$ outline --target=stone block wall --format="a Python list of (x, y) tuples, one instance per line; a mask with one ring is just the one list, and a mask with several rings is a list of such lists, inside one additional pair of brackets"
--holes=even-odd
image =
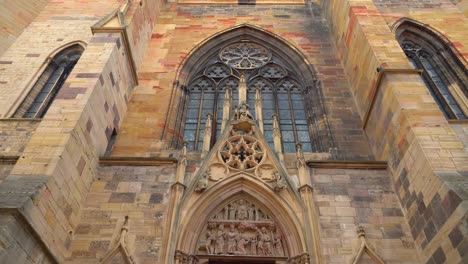
[(0, 236), (1, 245), (0, 256), (2, 263), (13, 263), (36, 264), (34, 263), (50, 264), (55, 263), (55, 260), (48, 255), (46, 250), (44, 250), (44, 245), (38, 242), (29, 228), (22, 222), (21, 217), (15, 217), (15, 215), (8, 214), (4, 212), (0, 212)]
[(419, 263), (420, 261), (410, 230), (404, 216), (397, 196), (393, 189), (391, 180), (386, 170), (346, 169), (317, 169), (312, 169), (311, 175), (314, 187), (314, 197), (319, 219), (322, 245), (325, 263), (350, 263), (351, 259), (355, 256), (359, 246), (357, 231), (358, 226), (364, 227), (369, 245), (386, 263)]
[(0, 10), (3, 10), (0, 14), (0, 25), (3, 25), (0, 29), (0, 56), (14, 43), (16, 39), (23, 31), (35, 18), (41, 11), (47, 3), (47, 0), (30, 1), (26, 0), (5, 0), (0, 3)]
[(104, 256), (115, 247), (126, 215), (129, 217), (128, 245), (134, 258), (137, 263), (156, 263), (159, 257), (164, 225), (163, 220), (166, 211), (170, 180), (173, 180), (175, 169), (174, 165), (161, 165), (159, 166), (102, 166), (98, 168), (97, 177), (92, 184), (88, 195), (83, 205), (81, 218), (73, 234), (73, 241), (70, 248), (72, 253), (70, 263), (99, 263)]
[[(102, 33), (91, 35), (90, 26), (124, 1), (66, 1), (64, 2), (51, 2), (2, 57), (0, 79), (2, 79), (2, 116), (8, 117), (14, 112), (15, 106), (27, 92), (28, 86), (40, 72), (40, 69), (49, 54), (65, 43), (78, 40), (84, 42), (86, 46), (85, 51), (51, 106), (31, 137), (27, 142), (20, 159), (0, 186), (0, 207), (9, 209), (13, 213), (21, 210), (20, 216), (33, 228), (38, 240), (43, 243), (55, 260), (61, 263), (71, 255), (70, 247), (73, 231), (77, 226), (80, 212), (92, 183), (95, 177), (99, 156), (104, 154), (113, 129), (118, 127), (126, 112), (127, 103), (134, 84), (129, 69), (129, 62), (121, 35), (117, 33)], [(130, 13), (134, 16), (129, 23), (150, 24), (145, 28), (131, 24), (129, 28), (136, 30), (130, 36), (140, 36), (142, 44), (146, 42), (144, 30), (151, 31), (151, 17), (143, 17), (150, 10)], [(133, 46), (135, 54), (144, 53), (139, 49), (144, 49), (145, 45)], [(153, 7), (159, 1), (146, 1), (149, 7)], [(27, 260), (17, 259), (20, 263)], [(37, 41), (37, 46), (30, 42)]]
[(5, 119), (0, 121), (0, 156), (19, 156), (23, 151), (27, 143), (33, 134), (40, 122), (40, 120), (22, 119)]
[[(414, 240), (424, 263), (464, 263), (468, 257), (465, 241), (467, 240), (466, 221), (468, 197), (466, 189), (468, 185), (466, 178), (468, 159), (464, 146), (438, 108), (418, 74), (411, 70), (405, 55), (400, 48), (388, 26), (388, 19), (397, 17), (396, 10), (388, 11), (387, 7), (397, 8), (403, 15), (408, 14), (413, 18), (426, 18), (422, 22), (435, 27), (446, 35), (454, 45), (458, 46), (461, 56), (465, 56), (466, 36), (459, 33), (467, 24), (457, 8), (431, 9), (430, 3), (422, 9), (413, 8), (422, 12), (408, 12), (413, 2), (428, 3), (429, 1), (393, 1), (395, 6), (388, 2), (377, 2), (379, 8), (389, 13), (382, 13), (372, 1), (344, 1), (325, 1), (323, 6), (332, 27), (333, 35), (352, 85), (352, 89), (364, 120), (368, 117), (365, 130), (377, 159), (387, 159), (389, 163), (389, 170)], [(396, 71), (379, 73), (375, 69), (379, 66)], [(431, 1), (435, 5), (451, 5), (445, 1)], [(452, 232), (457, 239), (451, 242), (448, 234)], [(458, 28), (448, 26), (453, 19)], [(373, 108), (370, 106), (376, 92)], [(379, 77), (382, 81), (376, 85)], [(370, 109), (369, 115), (365, 114)]]

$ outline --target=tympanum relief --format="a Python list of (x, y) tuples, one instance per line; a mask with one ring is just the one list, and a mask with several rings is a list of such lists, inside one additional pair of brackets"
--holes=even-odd
[(272, 217), (253, 203), (246, 199), (241, 198), (228, 203), (220, 210), (210, 216), (202, 232), (199, 236), (198, 245), (198, 255), (229, 255), (252, 256), (274, 256), (281, 257), (287, 255), (283, 244), (283, 236)]

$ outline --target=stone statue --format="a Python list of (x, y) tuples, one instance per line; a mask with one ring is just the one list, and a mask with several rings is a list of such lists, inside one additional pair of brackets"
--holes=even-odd
[(259, 230), (257, 227), (258, 247), (257, 245), (258, 251), (258, 255), (269, 256), (273, 255), (272, 252), (272, 244), (271, 237), (266, 228), (267, 227), (263, 227)]
[(248, 220), (252, 220), (251, 221), (255, 220), (254, 209), (252, 206), (248, 206), (247, 209), (248, 216)]
[(215, 248), (215, 254), (224, 254), (224, 249), (226, 233), (224, 231), (224, 225), (220, 224), (222, 225), (219, 225), (218, 230), (216, 235)]
[(196, 186), (195, 189), (196, 192), (203, 192), (208, 186), (208, 179), (210, 176), (210, 170), (208, 170), (203, 173)]
[(255, 237), (251, 239), (250, 238), (251, 248), (251, 255), (257, 255), (257, 238)]
[(274, 245), (275, 251), (275, 255), (278, 256), (283, 256), (283, 248), (281, 239), (281, 235), (277, 233), (273, 243)]
[(228, 209), (229, 211), (228, 220), (235, 220), (235, 216), (236, 208), (233, 204), (229, 204), (229, 209)]
[(240, 220), (246, 220), (248, 219), (248, 215), (247, 206), (245, 205), (245, 201), (242, 199), (240, 199), (238, 203), (237, 212), (237, 219)]
[(275, 170), (274, 173), (275, 178), (275, 182), (273, 183), (273, 187), (275, 191), (281, 191), (281, 190), (286, 188), (287, 186), (286, 182), (284, 178), (279, 172)]
[(240, 236), (237, 245), (237, 254), (242, 255), (247, 255), (245, 246), (249, 243), (249, 239), (243, 236)]
[(239, 107), (238, 114), (238, 118), (236, 119), (244, 119), (242, 120), (249, 119), (253, 119), (253, 118), (249, 110), (249, 107), (247, 103), (243, 102), (242, 102)]
[(206, 236), (206, 251), (208, 255), (210, 255), (214, 254), (214, 248), (215, 250), (213, 243), (215, 239), (215, 238), (211, 230), (208, 230)]
[(233, 254), (236, 252), (237, 244), (238, 233), (235, 229), (235, 227), (234, 225), (230, 225), (230, 229), (228, 233), (227, 234), (227, 253), (229, 254)]

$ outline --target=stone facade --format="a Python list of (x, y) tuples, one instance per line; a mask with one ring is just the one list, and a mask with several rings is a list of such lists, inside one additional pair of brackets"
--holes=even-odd
[[(419, 71), (414, 70), (394, 34), (404, 21), (411, 21), (434, 32), (456, 56), (465, 72), (468, 65), (468, 30), (466, 1), (443, 0), (391, 1), (376, 0), (206, 1), (121, 0), (91, 1), (68, 0), (64, 1), (4, 1), (0, 6), (0, 184), (0, 263), (220, 263), (225, 259), (240, 263), (468, 263), (468, 122), (464, 120), (447, 120), (428, 91)], [(303, 152), (300, 144), (293, 153), (282, 153), (280, 130), (273, 130), (271, 145), (263, 135), (263, 128), (240, 102), (214, 143), (210, 142), (212, 130), (202, 131), (203, 149), (199, 152), (188, 150), (182, 144), (186, 89), (206, 55), (237, 39), (255, 40), (270, 49), (278, 48), (277, 55), (304, 73), (305, 86), (314, 92), (311, 97), (319, 138), (327, 138), (329, 148), (318, 152)], [(40, 119), (12, 118), (54, 56), (68, 46), (80, 44), (85, 51), (57, 94), (44, 117)], [(204, 127), (215, 126), (208, 117)], [(223, 108), (234, 111), (234, 104)]]

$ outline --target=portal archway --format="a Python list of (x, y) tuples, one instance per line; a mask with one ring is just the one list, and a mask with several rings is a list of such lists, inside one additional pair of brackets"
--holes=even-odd
[[(239, 174), (213, 186), (210, 190), (200, 195), (195, 193), (186, 196), (181, 202), (179, 233), (176, 245), (177, 251), (184, 252), (198, 257), (201, 263), (207, 263), (228, 257), (233, 260), (271, 261), (275, 263), (282, 263), (290, 258), (307, 252), (306, 241), (303, 228), (303, 209), (299, 199), (293, 192), (284, 193), (283, 198), (269, 188), (261, 181), (248, 175)], [(229, 240), (236, 235), (236, 245), (235, 249), (230, 248)], [(224, 244), (220, 246), (216, 239), (224, 235)], [(258, 245), (263, 242), (263, 247)]]

